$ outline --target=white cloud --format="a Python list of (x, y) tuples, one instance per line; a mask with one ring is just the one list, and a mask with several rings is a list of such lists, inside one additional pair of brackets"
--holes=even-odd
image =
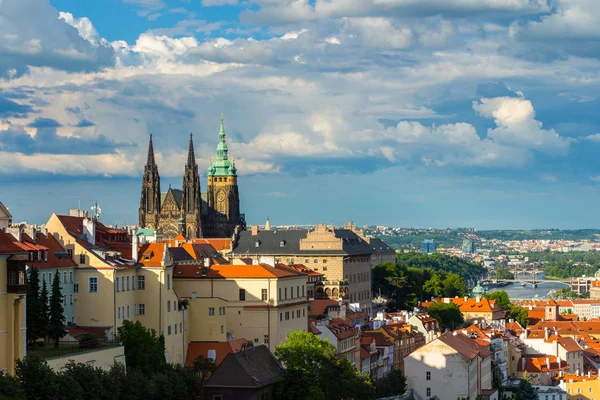
[(373, 47), (379, 47), (395, 49), (402, 49), (410, 47), (413, 43), (414, 37), (413, 31), (407, 27), (396, 26), (392, 20), (384, 18), (347, 18), (344, 23), (344, 29), (347, 33), (358, 35), (361, 39), (364, 46)]
[(600, 133), (595, 134), (591, 135), (585, 137), (585, 140), (586, 139), (593, 142), (600, 142)]
[(473, 104), (473, 109), (485, 117), (493, 118), (497, 127), (488, 130), (488, 136), (497, 142), (506, 145), (554, 153), (567, 151), (570, 143), (563, 138), (553, 129), (548, 130), (542, 129), (542, 123), (535, 119), (535, 112), (531, 101), (520, 98), (498, 97), (489, 99), (485, 98)]
[(208, 7), (213, 6), (236, 5), (238, 4), (238, 0), (201, 0), (203, 6)]
[(91, 43), (91, 44), (96, 47), (100, 44), (101, 39), (95, 28), (91, 22), (87, 17), (75, 18), (71, 13), (65, 12), (59, 12), (59, 19), (63, 19), (66, 23), (76, 28), (79, 34), (79, 36)]

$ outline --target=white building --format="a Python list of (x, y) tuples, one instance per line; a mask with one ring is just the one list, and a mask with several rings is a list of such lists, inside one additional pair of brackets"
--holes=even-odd
[(416, 398), (429, 399), (435, 396), (440, 399), (475, 398), (480, 398), (498, 400), (498, 391), (492, 388), (492, 354), (488, 349), (466, 335), (456, 332), (446, 332), (431, 342), (414, 351), (404, 359), (406, 377), (408, 387), (417, 393)]

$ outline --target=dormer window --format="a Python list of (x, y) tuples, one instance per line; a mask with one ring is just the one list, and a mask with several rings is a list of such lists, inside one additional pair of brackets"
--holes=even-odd
[(258, 241), (255, 241), (255, 247), (259, 247), (260, 245), (260, 241), (256, 240)]
[(37, 256), (38, 261), (41, 261), (42, 257), (41, 251), (39, 249)]
[(284, 247), (285, 245), (285, 240), (281, 240), (280, 243), (280, 247)]

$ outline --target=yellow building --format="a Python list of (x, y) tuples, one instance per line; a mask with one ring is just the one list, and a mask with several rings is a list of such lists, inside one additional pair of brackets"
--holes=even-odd
[(116, 335), (124, 320), (139, 321), (146, 327), (156, 330), (157, 334), (165, 336), (167, 362), (183, 364), (187, 345), (185, 317), (186, 311), (180, 304), (172, 286), (173, 270), (173, 261), (166, 244), (137, 244), (137, 235), (130, 239), (126, 232), (108, 227), (91, 218), (59, 215), (53, 214), (45, 226), (72, 256), (78, 265), (75, 269), (75, 323), (81, 327), (105, 327), (110, 335)]
[(273, 351), (277, 345), (285, 341), (289, 332), (297, 330), (307, 331), (306, 275), (294, 271), (288, 268), (276, 268), (266, 265), (205, 265), (201, 262), (177, 264), (175, 270), (175, 290), (179, 296), (189, 300), (189, 341), (226, 341), (244, 338), (256, 344), (264, 343)]
[(571, 400), (592, 400), (600, 398), (600, 380), (597, 374), (595, 375), (590, 374), (584, 375), (568, 374), (564, 374), (564, 376), (560, 377), (560, 387), (566, 391), (567, 393), (566, 399)]
[(34, 249), (29, 249), (28, 245), (16, 242), (13, 236), (0, 230), (0, 373), (15, 374), (15, 360), (25, 356), (26, 348), (26, 330), (25, 307), (26, 288), (25, 265)]

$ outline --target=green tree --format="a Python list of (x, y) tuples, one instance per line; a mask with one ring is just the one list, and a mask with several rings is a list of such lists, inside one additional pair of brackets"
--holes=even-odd
[(121, 341), (124, 345), (126, 362), (127, 366), (132, 369), (138, 369), (147, 374), (162, 371), (166, 365), (165, 352), (164, 336), (157, 336), (155, 329), (146, 329), (138, 320), (134, 323), (125, 319), (122, 326), (118, 328)]
[(515, 277), (513, 273), (511, 273), (509, 269), (502, 265), (496, 265), (494, 268), (494, 277), (497, 279), (515, 279)]
[(45, 327), (41, 331), (42, 336), (44, 339), (48, 336), (47, 328), (49, 325), (49, 303), (48, 292), (47, 287), (45, 279), (42, 283), (42, 288), (39, 299), (38, 310), (38, 318), (37, 322), (40, 327)]
[(391, 371), (389, 375), (375, 382), (376, 392), (376, 398), (386, 397), (399, 396), (405, 393), (407, 385), (406, 378), (401, 370), (397, 369), (392, 371)]
[(39, 318), (39, 296), (40, 298), (39, 289), (39, 272), (37, 268), (33, 267), (29, 270), (27, 284), (27, 294), (26, 292), (27, 300), (26, 321), (28, 329), (27, 330), (27, 340), (29, 344), (34, 344), (37, 339), (46, 336), (42, 333), (45, 328), (45, 325), (40, 325), (38, 318)]
[(310, 399), (337, 400), (352, 398), (369, 399), (374, 398), (375, 392), (369, 377), (355, 370), (347, 359), (337, 357), (335, 347), (327, 340), (323, 340), (310, 333), (299, 331), (292, 331), (285, 342), (276, 347), (275, 355), (286, 367), (283, 377), (277, 382), (273, 391), (275, 399), (305, 400), (308, 394)]
[(467, 294), (468, 290), (465, 283), (464, 279), (457, 274), (453, 273), (449, 273), (446, 278), (443, 282), (443, 289), (446, 297), (463, 297)]
[(29, 400), (39, 400), (54, 399), (56, 391), (55, 374), (45, 361), (39, 357), (34, 355), (28, 355), (22, 360), (16, 360), (16, 376), (21, 386), (25, 393), (25, 397)]
[(426, 281), (423, 286), (423, 290), (428, 293), (434, 296), (439, 298), (444, 296), (444, 291), (443, 282), (438, 273), (434, 273), (430, 279)]
[(62, 304), (63, 300), (60, 287), (58, 269), (53, 278), (49, 310), (48, 319), (48, 337), (52, 339), (54, 342), (55, 347), (58, 347), (60, 338), (66, 334), (65, 325), (64, 309)]
[(453, 330), (458, 328), (464, 323), (464, 319), (462, 314), (458, 306), (452, 302), (448, 303), (444, 303), (435, 301), (437, 302), (433, 302), (427, 310), (427, 313), (438, 321), (442, 329), (446, 329), (447, 328)]
[(0, 372), (0, 400), (25, 400), (25, 392), (21, 386), (19, 381), (17, 378)]
[(525, 308), (521, 306), (515, 306), (511, 305), (508, 312), (509, 318), (513, 319), (518, 322), (521, 326), (525, 328), (529, 325), (528, 310)]
[(215, 371), (216, 365), (214, 361), (210, 358), (205, 357), (200, 354), (193, 362), (193, 369), (198, 375), (199, 379), (203, 382)]
[(527, 379), (522, 379), (519, 384), (518, 388), (515, 395), (515, 400), (538, 400), (538, 395), (536, 391)]
[(505, 310), (509, 310), (511, 305), (509, 297), (506, 291), (493, 291), (495, 292), (486, 293), (485, 292), (484, 297), (491, 300), (495, 300), (495, 304)]

